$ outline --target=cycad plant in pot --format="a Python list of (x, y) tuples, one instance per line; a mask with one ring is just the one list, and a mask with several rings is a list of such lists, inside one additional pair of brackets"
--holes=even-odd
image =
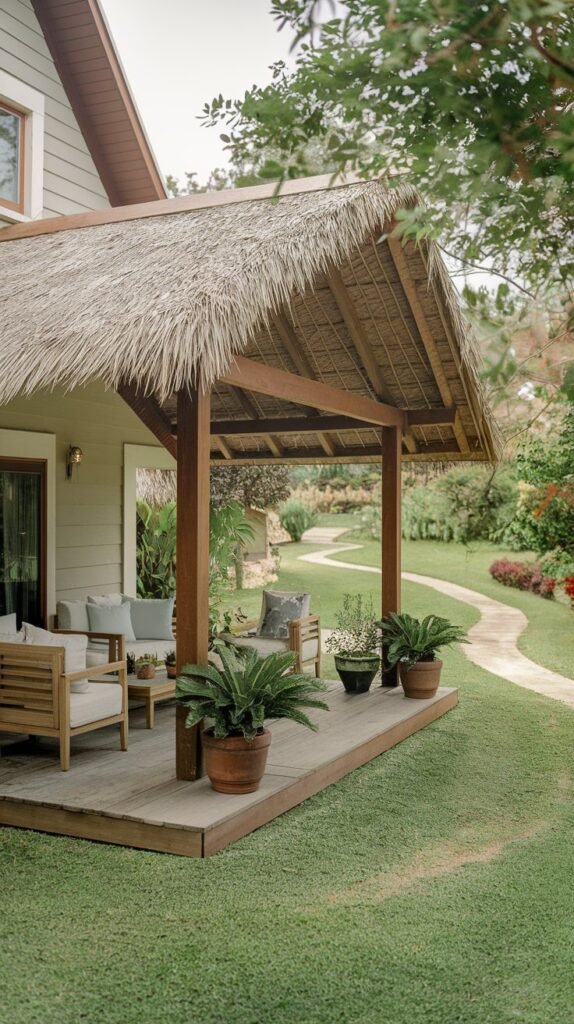
[(192, 727), (205, 718), (213, 720), (213, 725), (204, 731), (203, 738), (205, 769), (214, 790), (225, 793), (249, 793), (258, 788), (265, 769), (271, 734), (264, 724), (266, 720), (287, 718), (316, 731), (316, 725), (307, 717), (306, 709), (329, 709), (316, 695), (326, 688), (321, 681), (307, 675), (291, 673), (295, 655), (291, 652), (280, 652), (261, 657), (252, 649), (243, 649), (241, 653), (218, 643), (216, 647), (221, 666), (184, 665), (176, 685), (176, 697), (188, 710), (186, 725)]
[(380, 666), (379, 643), (379, 626), (377, 622), (371, 598), (366, 599), (360, 594), (345, 594), (342, 606), (336, 617), (337, 626), (327, 640), (325, 645), (327, 650), (335, 655), (335, 666), (347, 693), (363, 693), (368, 691)]
[(421, 621), (405, 613), (391, 613), (380, 622), (383, 643), (387, 652), (387, 659), (390, 667), (398, 664), (401, 681), (406, 697), (424, 700), (433, 697), (438, 689), (443, 662), (435, 657), (438, 650), (456, 643), (467, 643), (466, 632), (448, 620), (434, 615), (429, 615)]

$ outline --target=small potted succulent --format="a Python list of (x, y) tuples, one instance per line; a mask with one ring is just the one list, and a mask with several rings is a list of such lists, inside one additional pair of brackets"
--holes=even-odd
[(434, 615), (429, 615), (421, 621), (407, 614), (390, 613), (380, 624), (383, 642), (389, 666), (398, 665), (401, 680), (406, 698), (428, 699), (434, 696), (439, 686), (443, 662), (436, 658), (437, 651), (456, 643), (468, 643), (465, 631), (448, 620)]
[(156, 673), (156, 664), (157, 660), (156, 655), (146, 653), (136, 659), (136, 672), (137, 678), (142, 680), (154, 678)]
[(326, 649), (335, 655), (335, 666), (347, 693), (363, 693), (368, 691), (375, 676), (380, 667), (379, 642), (379, 629), (371, 598), (366, 599), (360, 594), (345, 594), (342, 606), (336, 617), (337, 626), (325, 643)]
[(308, 675), (292, 673), (295, 655), (291, 652), (277, 652), (262, 658), (253, 649), (235, 650), (217, 642), (216, 648), (220, 666), (185, 665), (177, 679), (176, 697), (187, 710), (186, 726), (191, 728), (205, 718), (212, 720), (214, 724), (203, 732), (204, 765), (213, 789), (218, 792), (236, 794), (253, 792), (258, 789), (265, 768), (272, 733), (263, 724), (270, 719), (289, 719), (316, 731), (316, 725), (307, 717), (305, 710), (311, 708), (328, 710), (327, 705), (315, 696), (326, 688), (322, 682)]
[(167, 674), (168, 678), (176, 679), (176, 654), (175, 650), (170, 650), (166, 655), (164, 661)]

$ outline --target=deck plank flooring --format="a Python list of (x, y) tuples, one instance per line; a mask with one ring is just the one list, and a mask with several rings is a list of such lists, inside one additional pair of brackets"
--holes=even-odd
[(167, 704), (157, 708), (155, 730), (146, 730), (143, 708), (130, 713), (129, 752), (120, 752), (116, 727), (77, 737), (73, 744), (70, 772), (60, 772), (54, 744), (49, 740), (6, 747), (0, 760), (0, 823), (192, 856), (208, 856), (306, 799), (441, 716), (458, 702), (458, 690), (442, 688), (431, 701), (406, 700), (401, 690), (376, 688), (361, 696), (347, 696), (339, 683), (331, 683), (326, 697), (330, 713), (314, 712), (321, 731), (315, 734), (285, 720), (273, 724), (269, 763), (259, 791), (235, 797), (213, 792), (206, 778), (193, 783), (175, 779), (175, 708)]

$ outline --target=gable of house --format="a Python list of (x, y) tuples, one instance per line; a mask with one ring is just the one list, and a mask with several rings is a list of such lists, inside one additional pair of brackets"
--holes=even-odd
[(115, 205), (163, 198), (165, 194), (161, 179), (99, 6), (94, 0), (79, 0), (72, 4), (54, 0), (0, 0), (0, 106), (26, 115), (24, 154), (24, 171), (30, 180), (23, 182), (25, 209), (19, 210), (5, 206), (0, 195), (0, 226), (20, 220), (82, 213)]

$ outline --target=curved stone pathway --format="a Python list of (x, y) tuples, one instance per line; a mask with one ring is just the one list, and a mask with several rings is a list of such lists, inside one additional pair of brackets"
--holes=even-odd
[[(404, 571), (402, 578), (429, 587), (450, 597), (468, 604), (479, 611), (481, 617), (479, 622), (469, 630), (470, 645), (463, 645), (464, 652), (468, 659), (480, 667), (506, 680), (567, 704), (574, 708), (574, 681), (538, 665), (525, 656), (517, 647), (517, 640), (528, 624), (527, 617), (519, 610), (465, 587), (443, 580)], [(324, 550), (299, 556), (300, 560), (327, 566), (380, 574), (380, 568), (351, 562), (336, 560), (331, 556), (358, 549), (363, 545), (338, 543)], [(324, 537), (330, 531), (331, 543), (344, 531), (325, 527), (321, 532)], [(304, 537), (304, 541), (319, 542), (309, 532)]]

